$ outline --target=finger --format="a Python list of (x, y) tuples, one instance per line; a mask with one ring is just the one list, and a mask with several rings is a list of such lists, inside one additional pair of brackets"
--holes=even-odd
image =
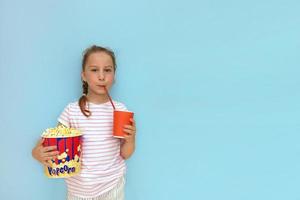
[(123, 139), (126, 141), (129, 139), (130, 139), (131, 136), (127, 134), (125, 134)]
[(131, 118), (130, 121), (131, 121), (133, 126), (135, 126), (136, 123), (135, 122), (134, 118)]
[(45, 156), (50, 157), (56, 156), (60, 153), (57, 151), (50, 151), (52, 152), (48, 152), (44, 154)]
[(56, 150), (57, 150), (57, 146), (46, 146), (48, 147), (44, 147), (43, 150), (45, 152)]
[(135, 127), (131, 125), (124, 125), (124, 128), (128, 129), (135, 130)]
[(48, 161), (44, 161), (43, 164), (44, 165), (48, 167), (52, 167), (51, 163), (47, 160)]
[(129, 137), (128, 135), (124, 135), (124, 140), (127, 141)]
[(137, 133), (136, 132), (136, 128), (131, 126), (124, 126), (124, 129), (122, 130), (128, 130), (132, 131), (133, 134)]
[(136, 123), (134, 119), (135, 118), (131, 118), (132, 124), (133, 129), (136, 131)]
[(129, 129), (123, 129), (125, 133), (128, 133), (130, 135), (134, 135), (135, 132), (133, 130)]
[(53, 162), (51, 161), (56, 159), (56, 157), (52, 156), (46, 156), (48, 157), (44, 157), (44, 161), (46, 162), (50, 162), (48, 161)]
[(38, 146), (42, 145), (43, 141), (44, 143), (45, 138), (42, 138), (38, 140), (37, 145)]
[(44, 161), (41, 163), (45, 166), (49, 166), (50, 167), (46, 161)]
[(129, 129), (135, 132), (136, 132), (136, 127), (134, 126), (128, 125), (124, 125), (124, 128)]

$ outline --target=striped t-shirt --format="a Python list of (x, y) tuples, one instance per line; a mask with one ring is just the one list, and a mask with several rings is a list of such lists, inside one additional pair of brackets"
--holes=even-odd
[[(125, 161), (120, 155), (120, 139), (112, 137), (113, 113), (113, 108), (110, 102), (108, 102), (101, 104), (96, 104), (89, 102), (87, 103), (89, 111), (91, 111), (91, 116), (89, 117), (84, 116), (81, 111), (78, 102), (78, 101), (69, 104), (64, 110), (58, 119), (58, 121), (66, 126), (81, 130), (83, 134), (82, 141), (82, 151), (81, 160), (82, 162), (80, 174), (65, 179), (67, 184), (68, 192), (79, 197), (96, 197), (112, 189), (118, 182), (119, 178), (125, 174), (126, 168)], [(125, 106), (121, 103), (114, 101), (116, 110), (127, 110)]]

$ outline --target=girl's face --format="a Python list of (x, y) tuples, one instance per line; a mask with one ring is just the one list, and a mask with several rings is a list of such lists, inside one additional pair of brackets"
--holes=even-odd
[(109, 90), (113, 84), (115, 75), (115, 72), (112, 59), (107, 53), (103, 52), (96, 52), (91, 54), (90, 54), (87, 59), (85, 66), (84, 65), (84, 70), (81, 75), (83, 80), (87, 82), (88, 84), (88, 96), (93, 97), (99, 97), (105, 95), (106, 95), (105, 91), (103, 87), (104, 86)]

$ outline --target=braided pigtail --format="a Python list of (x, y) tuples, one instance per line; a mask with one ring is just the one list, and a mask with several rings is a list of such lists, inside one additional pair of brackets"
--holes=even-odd
[(79, 102), (79, 106), (82, 113), (87, 117), (91, 116), (91, 112), (86, 108), (87, 106), (86, 107), (87, 103), (87, 98), (86, 96), (88, 92), (88, 86), (87, 82), (83, 81), (82, 80), (83, 95), (80, 97)]

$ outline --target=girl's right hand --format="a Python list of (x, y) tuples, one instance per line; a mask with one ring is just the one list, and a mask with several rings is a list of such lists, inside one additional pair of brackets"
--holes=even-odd
[(53, 146), (43, 147), (42, 143), (44, 142), (44, 138), (41, 138), (36, 145), (32, 150), (32, 156), (41, 163), (46, 166), (52, 167), (51, 166), (51, 165), (48, 161), (52, 159), (55, 159), (56, 157), (59, 153), (56, 146)]

